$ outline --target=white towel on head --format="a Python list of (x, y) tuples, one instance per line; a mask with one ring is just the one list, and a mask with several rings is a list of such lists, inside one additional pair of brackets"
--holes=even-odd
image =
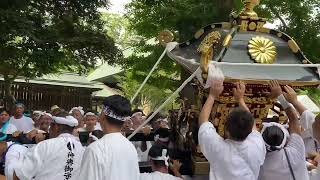
[(53, 118), (54, 122), (58, 124), (67, 125), (71, 127), (74, 127), (78, 126), (78, 120), (76, 119), (72, 116), (60, 117), (56, 117), (54, 116)]
[(46, 115), (50, 117), (51, 119), (52, 117), (52, 115), (51, 114), (46, 112), (46, 111), (43, 112), (42, 113), (41, 111), (40, 116)]
[(80, 112), (83, 117), (84, 113), (83, 107), (79, 106), (78, 107), (74, 107), (70, 110), (69, 114), (72, 114), (74, 110), (76, 110), (80, 111)]
[(97, 115), (91, 112), (87, 112), (85, 115), (85, 117), (90, 116), (95, 116)]

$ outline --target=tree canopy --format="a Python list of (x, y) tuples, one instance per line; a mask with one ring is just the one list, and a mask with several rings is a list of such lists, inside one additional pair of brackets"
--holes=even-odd
[(104, 30), (101, 15), (97, 10), (100, 7), (108, 7), (108, 1), (104, 0), (63, 0), (59, 1), (53, 0), (1, 0), (0, 5), (0, 74), (2, 74), (6, 83), (6, 95), (10, 95), (10, 88), (13, 81), (17, 76), (22, 76), (29, 78), (40, 76), (44, 74), (55, 73), (64, 70), (81, 72), (85, 72), (88, 68), (94, 66), (98, 60), (107, 61), (113, 64), (122, 58), (122, 54), (115, 45), (113, 39), (110, 38)]
[[(164, 48), (157, 44), (157, 39), (158, 35), (162, 30), (167, 29), (175, 33), (176, 41), (181, 42), (185, 41), (191, 38), (197, 30), (206, 25), (211, 23), (218, 22), (229, 21), (229, 14), (233, 11), (240, 12), (243, 6), (240, 0), (204, 0), (200, 1), (196, 0), (164, 0), (160, 1), (152, 0), (133, 0), (127, 6), (127, 12), (125, 16), (130, 22), (128, 29), (135, 32), (136, 35), (140, 37), (139, 41), (131, 44), (134, 49), (133, 53), (130, 57), (125, 59), (124, 64), (126, 68), (131, 69), (131, 73), (127, 81), (136, 81), (141, 83), (157, 60)], [(292, 36), (298, 43), (311, 62), (320, 63), (320, 53), (317, 49), (320, 44), (320, 14), (319, 10), (320, 4), (320, 0), (285, 0), (281, 1), (275, 0), (262, 0), (260, 6), (255, 9), (259, 16), (269, 18), (269, 22), (281, 22), (278, 26), (279, 29)], [(180, 79), (180, 66), (168, 58), (164, 58), (156, 71), (148, 82), (151, 87), (156, 87), (160, 89), (159, 96), (166, 97), (162, 92), (170, 92), (167, 90), (172, 90), (176, 89)], [(133, 90), (139, 87), (133, 85)], [(148, 43), (150, 41), (155, 43)]]

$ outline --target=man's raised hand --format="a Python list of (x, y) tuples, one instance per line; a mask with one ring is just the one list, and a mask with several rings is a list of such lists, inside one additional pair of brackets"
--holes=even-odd
[(278, 98), (282, 93), (282, 91), (281, 87), (278, 82), (279, 81), (273, 80), (270, 82), (271, 91), (269, 95), (269, 98), (274, 99)]
[(244, 98), (246, 87), (244, 83), (245, 82), (240, 81), (242, 82), (239, 82), (235, 84), (236, 86), (236, 88), (233, 88), (233, 94), (236, 101), (239, 102), (244, 99)]
[(212, 87), (210, 89), (210, 96), (215, 99), (216, 99), (220, 96), (224, 89), (223, 82), (224, 81), (219, 80), (215, 80), (214, 82), (213, 80)]
[(284, 85), (284, 90), (285, 90), (283, 94), (288, 102), (292, 104), (295, 104), (297, 101), (297, 94), (294, 89), (287, 85), (285, 87)]

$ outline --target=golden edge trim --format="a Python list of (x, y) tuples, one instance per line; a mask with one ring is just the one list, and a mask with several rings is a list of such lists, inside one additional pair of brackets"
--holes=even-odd
[(259, 29), (259, 31), (258, 32), (271, 34), (270, 33), (271, 30), (267, 28), (266, 28), (262, 27), (264, 28)]
[[(298, 81), (292, 81), (282, 80), (278, 80), (279, 84), (282, 85), (288, 85), (301, 87), (304, 86), (315, 86), (320, 85), (320, 81), (316, 82), (312, 82)], [(247, 80), (231, 79), (226, 78), (225, 81), (227, 83), (235, 83), (241, 81), (242, 81), (248, 84), (252, 84), (265, 85), (270, 85), (268, 84), (272, 81), (270, 80)]]
[(201, 29), (197, 31), (194, 36), (197, 40), (198, 39), (204, 34), (204, 29)]
[(223, 22), (221, 23), (222, 25), (222, 29), (231, 29), (232, 27), (232, 23), (228, 22)]
[(297, 43), (292, 39), (288, 41), (288, 45), (290, 49), (291, 49), (293, 53), (298, 53), (300, 49)]
[(231, 34), (228, 34), (225, 38), (223, 42), (223, 46), (227, 48), (229, 48), (231, 44), (232, 40), (232, 38)]

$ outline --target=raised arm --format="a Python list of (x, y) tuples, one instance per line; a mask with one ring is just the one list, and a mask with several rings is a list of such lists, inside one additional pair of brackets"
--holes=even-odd
[(250, 112), (250, 111), (246, 104), (245, 103), (244, 97), (245, 93), (246, 87), (244, 83), (244, 82), (241, 81), (241, 82), (235, 84), (236, 86), (236, 88), (233, 88), (233, 94), (236, 101), (238, 102), (239, 106), (240, 107)]
[(287, 94), (286, 99), (289, 103), (291, 103), (300, 115), (302, 115), (307, 109), (304, 105), (297, 100), (297, 94), (294, 89), (289, 86), (285, 86), (284, 88), (287, 92), (285, 93)]
[[(289, 107), (285, 109), (285, 111), (289, 119), (289, 129), (290, 133), (295, 133), (301, 135), (301, 125), (298, 118), (296, 110), (292, 107)], [(288, 102), (293, 102), (297, 101), (297, 97), (295, 94), (294, 96), (295, 92), (291, 87), (285, 85), (283, 94)]]
[(220, 95), (223, 91), (223, 81), (214, 81), (214, 82), (210, 90), (209, 96), (208, 97), (200, 113), (199, 118), (199, 125), (200, 127), (203, 123), (208, 122), (211, 112), (214, 102)]
[[(248, 107), (245, 102), (244, 98), (246, 89), (245, 83), (241, 81), (241, 82), (235, 84), (236, 86), (236, 88), (233, 88), (233, 94), (236, 101), (238, 102), (239, 106), (240, 107), (247, 111), (251, 113)], [(252, 130), (253, 128), (253, 130), (257, 130), (256, 123), (254, 123)]]
[(300, 115), (300, 119), (302, 127), (306, 130), (309, 130), (313, 136), (313, 127), (312, 127), (315, 121), (315, 117), (316, 117), (311, 111), (307, 110), (307, 108), (301, 103), (297, 100), (297, 95), (295, 91), (290, 86), (286, 86), (285, 88), (287, 92), (285, 97), (288, 102), (291, 103), (298, 112)]

